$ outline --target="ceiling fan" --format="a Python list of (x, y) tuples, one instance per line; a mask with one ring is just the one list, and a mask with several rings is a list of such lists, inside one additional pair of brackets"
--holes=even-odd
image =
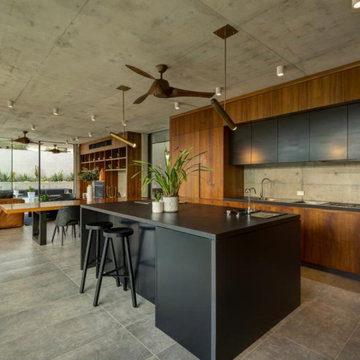
[(26, 136), (28, 132), (29, 131), (23, 131), (23, 136), (19, 137), (19, 138), (14, 140), (14, 141), (19, 143), (26, 144), (32, 143), (32, 141)]
[(156, 97), (162, 98), (185, 97), (199, 97), (210, 98), (215, 94), (212, 92), (202, 92), (187, 90), (176, 88), (170, 86), (168, 81), (163, 78), (163, 74), (168, 68), (168, 66), (164, 64), (160, 64), (156, 66), (156, 68), (160, 74), (160, 78), (158, 80), (151, 75), (135, 67), (130, 65), (125, 65), (130, 69), (138, 74), (151, 79), (154, 80), (150, 88), (146, 93), (135, 100), (133, 104), (139, 104), (143, 102), (149, 95), (153, 95)]
[(52, 148), (47, 149), (44, 151), (51, 152), (54, 154), (62, 153), (66, 153), (69, 151), (65, 148), (61, 148), (62, 149), (64, 150), (60, 150), (60, 148), (59, 149), (55, 143)]

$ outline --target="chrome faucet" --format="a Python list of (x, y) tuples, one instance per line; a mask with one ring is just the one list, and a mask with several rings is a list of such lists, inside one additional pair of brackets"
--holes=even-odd
[(264, 198), (264, 194), (263, 190), (264, 184), (265, 181), (269, 181), (271, 184), (272, 182), (269, 178), (265, 177), (266, 178), (263, 178), (261, 182), (261, 186), (260, 199), (263, 200)]
[(256, 189), (253, 187), (249, 187), (251, 188), (245, 188), (245, 194), (248, 194), (248, 204), (247, 213), (249, 216), (252, 212), (256, 211), (255, 209), (251, 209), (251, 192), (253, 191), (256, 196)]

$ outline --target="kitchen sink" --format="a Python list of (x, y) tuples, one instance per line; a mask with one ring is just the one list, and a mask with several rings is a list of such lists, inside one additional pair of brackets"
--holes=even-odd
[(329, 203), (325, 201), (321, 201), (307, 200), (302, 200), (300, 201), (294, 201), (294, 203), (301, 204), (318, 205), (324, 205)]

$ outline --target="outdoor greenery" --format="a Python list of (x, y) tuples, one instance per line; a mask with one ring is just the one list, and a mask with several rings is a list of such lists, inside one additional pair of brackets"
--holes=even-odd
[[(165, 169), (158, 165), (158, 166), (153, 167), (151, 163), (138, 160), (134, 161), (133, 165), (142, 167), (146, 164), (148, 166), (147, 173), (143, 181), (143, 185), (147, 185), (153, 182), (157, 183), (162, 188), (164, 197), (172, 197), (177, 196), (182, 182), (187, 181), (188, 175), (195, 172), (208, 171), (214, 171), (211, 168), (204, 166), (199, 162), (197, 162), (200, 156), (206, 152), (203, 152), (190, 156), (192, 149), (191, 147), (180, 152), (176, 159), (172, 163), (171, 157), (166, 148), (164, 151), (164, 159)], [(139, 176), (144, 170), (140, 170), (131, 177)]]
[[(43, 182), (48, 182), (69, 181), (73, 181), (74, 179), (74, 174), (72, 173), (66, 176), (64, 176), (63, 171), (59, 171), (59, 172), (54, 174), (49, 177), (42, 177), (41, 180)], [(15, 172), (13, 172), (12, 177), (14, 182), (34, 182), (38, 181), (38, 170), (36, 166), (34, 176), (26, 174), (19, 174)], [(0, 170), (0, 182), (11, 182), (11, 174), (9, 173), (1, 172)]]

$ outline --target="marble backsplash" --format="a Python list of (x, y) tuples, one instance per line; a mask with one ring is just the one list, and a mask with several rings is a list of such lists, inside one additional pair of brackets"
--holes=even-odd
[(264, 196), (286, 199), (297, 199), (301, 200), (302, 196), (297, 196), (297, 191), (302, 189), (305, 193), (303, 199), (306, 200), (315, 200), (341, 202), (360, 203), (360, 162), (318, 162), (314, 163), (302, 163), (246, 166), (244, 172), (244, 181), (245, 187), (255, 187), (258, 197), (261, 190), (261, 181), (264, 177), (268, 177), (272, 182), (264, 182)]

